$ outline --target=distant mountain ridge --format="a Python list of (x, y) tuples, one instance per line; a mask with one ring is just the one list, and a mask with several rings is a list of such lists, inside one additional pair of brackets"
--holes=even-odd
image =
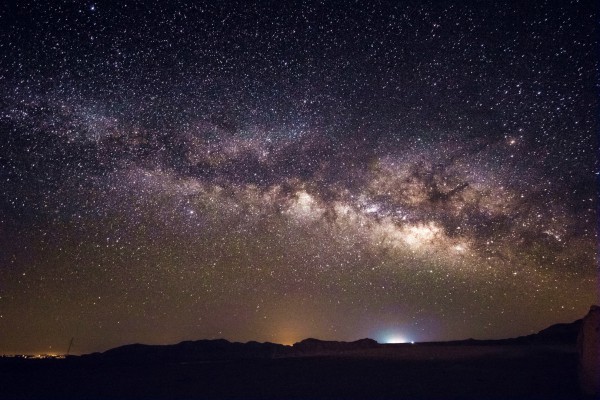
[[(87, 359), (97, 359), (114, 362), (195, 362), (227, 360), (260, 359), (268, 359), (280, 357), (291, 357), (317, 355), (333, 355), (368, 349), (383, 348), (387, 346), (411, 346), (406, 344), (381, 344), (374, 340), (366, 338), (351, 342), (335, 341), (327, 341), (310, 338), (296, 343), (291, 346), (268, 342), (262, 343), (254, 341), (245, 343), (231, 342), (224, 339), (189, 341), (168, 345), (154, 345), (134, 344), (122, 346), (108, 350), (102, 353), (96, 353), (80, 356)], [(439, 342), (419, 343), (415, 345), (440, 345), (507, 344), (575, 344), (583, 320), (578, 320), (571, 323), (562, 323), (553, 325), (535, 334), (508, 339), (492, 340), (479, 340), (471, 339), (448, 342)]]

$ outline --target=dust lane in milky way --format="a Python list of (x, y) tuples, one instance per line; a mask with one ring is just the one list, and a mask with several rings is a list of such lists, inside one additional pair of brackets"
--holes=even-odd
[(455, 5), (400, 3), (353, 4), (304, 2), (290, 6), (233, 1), (219, 5), (196, 2), (55, 3), (44, 5), (3, 5), (0, 15), (0, 202), (0, 353), (64, 352), (71, 337), (76, 337), (74, 351), (81, 354), (131, 342), (170, 343), (186, 339), (221, 338), (289, 343), (308, 337), (349, 341), (363, 337), (412, 341), (507, 337), (531, 333), (553, 323), (575, 320), (597, 299), (596, 176), (595, 9), (592, 1), (534, 4)]

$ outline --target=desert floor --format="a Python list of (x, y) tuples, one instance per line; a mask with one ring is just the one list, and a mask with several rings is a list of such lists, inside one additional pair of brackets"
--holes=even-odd
[(83, 359), (45, 360), (2, 359), (0, 363), (0, 399), (59, 398), (111, 399), (115, 398), (158, 399), (226, 398), (251, 399), (344, 399), (388, 398), (431, 399), (581, 399), (577, 385), (577, 356), (573, 346), (477, 345), (438, 345), (417, 344), (396, 346), (338, 354), (227, 361), (180, 363), (114, 363)]

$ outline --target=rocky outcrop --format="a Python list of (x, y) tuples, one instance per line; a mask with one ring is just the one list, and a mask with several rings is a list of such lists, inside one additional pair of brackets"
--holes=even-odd
[(584, 394), (595, 397), (600, 395), (600, 307), (593, 305), (583, 321), (578, 338), (579, 368), (579, 380), (581, 389)]

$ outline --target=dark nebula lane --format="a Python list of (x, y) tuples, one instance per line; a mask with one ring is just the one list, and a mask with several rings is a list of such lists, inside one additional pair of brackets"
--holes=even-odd
[(73, 353), (86, 353), (133, 342), (168, 343), (205, 337), (290, 343), (309, 337), (338, 340), (418, 341), (509, 337), (532, 333), (551, 324), (579, 319), (597, 299), (597, 7), (592, 0), (456, 5), (434, 2), (195, 2), (15, 2), (0, 7), (0, 353), (63, 353), (74, 336)]

